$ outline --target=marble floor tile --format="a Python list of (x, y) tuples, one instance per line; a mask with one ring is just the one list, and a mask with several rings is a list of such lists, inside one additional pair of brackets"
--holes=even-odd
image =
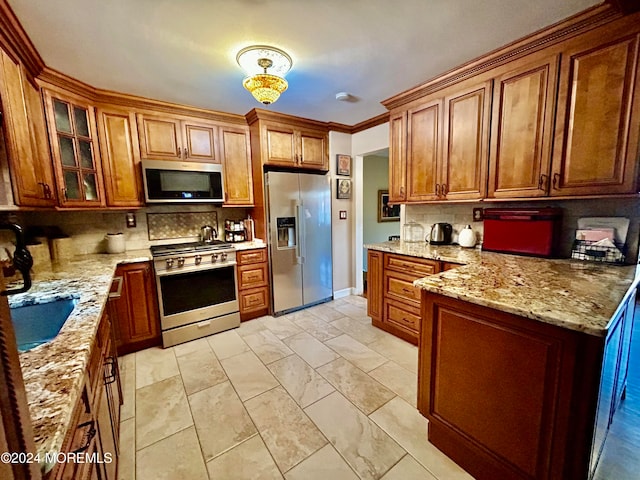
[(314, 368), (318, 367), (336, 359), (339, 357), (336, 353), (305, 331), (289, 338), (285, 339), (285, 343), (305, 361)]
[(179, 367), (184, 384), (186, 393), (188, 395), (220, 383), (226, 381), (227, 378), (222, 367), (212, 351), (205, 342), (207, 349), (193, 350), (183, 355), (177, 357)]
[(357, 318), (367, 317), (367, 311), (366, 306), (357, 306), (350, 303), (345, 303), (344, 305), (336, 306), (335, 309), (345, 315), (350, 317)]
[(195, 352), (205, 350), (211, 351), (209, 344), (206, 337), (204, 337), (177, 345), (173, 347), (176, 357), (183, 356)]
[(345, 315), (336, 310), (327, 304), (321, 304), (308, 308), (306, 311), (327, 322), (330, 322), (344, 316)]
[(230, 449), (258, 433), (241, 401), (229, 382), (224, 382), (191, 395), (188, 398), (197, 433), (205, 461), (208, 461), (225, 451)]
[(369, 375), (401, 397), (411, 405), (417, 408), (417, 374), (411, 372), (401, 367), (393, 361), (389, 361), (384, 364), (368, 372)]
[(350, 295), (348, 296), (343, 298), (343, 300), (354, 305), (361, 307), (367, 308), (367, 300), (365, 297), (358, 295)]
[(229, 330), (207, 337), (208, 342), (218, 359), (222, 360), (250, 350), (248, 346), (238, 334), (235, 328), (234, 330)]
[(118, 471), (117, 480), (135, 480), (136, 455), (135, 440), (135, 418), (130, 418), (120, 423), (119, 449), (118, 466)]
[(326, 341), (325, 344), (358, 367), (366, 372), (374, 369), (385, 363), (387, 359), (378, 353), (352, 338), (350, 335), (345, 334), (343, 335)]
[(303, 408), (324, 397), (335, 390), (321, 375), (320, 375), (303, 360), (298, 356), (294, 354), (268, 365), (268, 367), (274, 375), (287, 391), (292, 398)]
[(274, 377), (265, 366), (251, 350), (220, 361), (227, 375), (238, 394), (240, 399), (244, 401), (279, 385), (278, 381)]
[(243, 337), (245, 341), (263, 363), (268, 364), (292, 354), (294, 352), (286, 346), (272, 331), (266, 329)]
[(136, 373), (135, 352), (124, 357), (123, 364), (124, 368), (121, 372), (122, 402), (120, 417), (121, 421), (135, 417), (135, 411)]
[(186, 428), (193, 424), (192, 418), (187, 399), (180, 376), (178, 375), (136, 390), (136, 448), (139, 450), (166, 437)]
[(341, 335), (345, 332), (322, 320), (316, 316), (309, 314), (299, 317), (293, 321), (295, 324), (322, 342)]
[(439, 480), (426, 470), (410, 455), (406, 455), (402, 459), (383, 476), (381, 480), (414, 480), (412, 479), (421, 480)]
[(207, 467), (209, 474), (211, 480), (277, 480), (283, 478), (274, 461), (259, 435), (256, 435), (241, 444), (217, 457), (207, 463)]
[(396, 396), (394, 393), (343, 358), (340, 358), (318, 368), (317, 372), (325, 378), (350, 401), (367, 415), (374, 411)]
[(348, 334), (362, 344), (368, 344), (382, 339), (389, 334), (371, 325), (370, 320), (363, 322), (351, 317), (344, 317), (330, 323), (330, 325), (335, 327)]
[(418, 347), (410, 343), (391, 335), (388, 335), (379, 340), (368, 344), (368, 347), (372, 349), (406, 369), (416, 374), (418, 370)]
[(331, 443), (361, 479), (379, 479), (407, 453), (394, 440), (338, 392), (335, 392), (306, 408), (305, 411)]
[(330, 444), (325, 446), (293, 468), (285, 474), (285, 480), (360, 480), (354, 472), (344, 460), (340, 456)]
[(144, 350), (135, 353), (136, 357), (136, 388), (140, 388), (171, 377), (179, 375), (178, 365), (173, 348), (164, 349), (160, 347), (155, 347)]
[(175, 480), (179, 479), (200, 480), (208, 480), (207, 470), (200, 452), (198, 441), (194, 427), (189, 427), (145, 448), (137, 453), (136, 472), (136, 480)]
[(236, 331), (242, 337), (256, 333), (260, 331), (266, 330), (266, 326), (263, 323), (261, 319), (265, 317), (261, 317), (250, 320), (242, 322), (240, 326)]
[(413, 407), (398, 396), (373, 413), (369, 417), (397, 442), (423, 466), (432, 474), (438, 478), (444, 478), (454, 480), (472, 480), (472, 477), (428, 441), (427, 436), (427, 420)]
[(259, 431), (280, 470), (286, 472), (326, 444), (327, 440), (284, 389), (280, 386), (251, 399), (245, 403), (246, 408)]
[(263, 324), (279, 338), (284, 339), (301, 332), (302, 330), (298, 327), (290, 320), (286, 316), (276, 317), (267, 316), (262, 319)]

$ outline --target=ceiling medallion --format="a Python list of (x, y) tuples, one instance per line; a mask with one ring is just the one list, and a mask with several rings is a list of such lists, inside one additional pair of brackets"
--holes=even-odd
[(236, 60), (248, 76), (243, 81), (243, 86), (260, 102), (266, 105), (274, 103), (287, 88), (289, 83), (283, 77), (290, 69), (292, 65), (291, 57), (285, 52), (274, 47), (260, 45), (243, 48), (237, 55)]

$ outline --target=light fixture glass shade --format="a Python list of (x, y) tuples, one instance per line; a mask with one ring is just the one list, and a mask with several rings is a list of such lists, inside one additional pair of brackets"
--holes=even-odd
[(273, 103), (279, 98), (280, 94), (288, 88), (288, 84), (286, 80), (280, 77), (274, 75), (262, 73), (251, 76), (244, 79), (243, 84), (244, 88), (248, 90), (258, 101), (266, 105)]

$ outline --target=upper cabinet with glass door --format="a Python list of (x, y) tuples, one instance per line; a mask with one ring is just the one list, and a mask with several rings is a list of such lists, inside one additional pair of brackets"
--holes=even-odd
[(59, 206), (68, 207), (104, 207), (105, 202), (95, 119), (94, 107), (81, 97), (51, 91), (45, 89), (44, 93), (49, 134), (58, 188)]

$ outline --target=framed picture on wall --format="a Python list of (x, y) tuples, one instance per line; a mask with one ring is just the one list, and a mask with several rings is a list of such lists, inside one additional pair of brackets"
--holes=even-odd
[(350, 179), (337, 179), (337, 199), (351, 199), (351, 192), (352, 188)]
[(389, 205), (389, 194), (388, 190), (378, 190), (378, 222), (399, 221), (400, 219), (400, 205)]
[(351, 176), (351, 158), (349, 155), (339, 154), (335, 157), (337, 157), (337, 170), (336, 168), (337, 175), (346, 176)]

